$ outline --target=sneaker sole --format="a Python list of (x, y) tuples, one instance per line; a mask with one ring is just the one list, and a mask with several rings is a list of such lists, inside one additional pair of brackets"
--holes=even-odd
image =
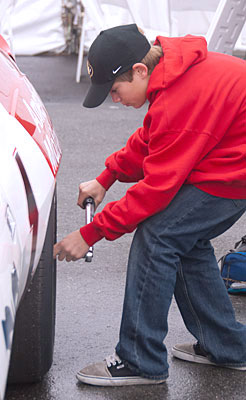
[(190, 353), (175, 347), (175, 345), (172, 349), (172, 355), (175, 357), (184, 361), (186, 361), (203, 364), (212, 365), (216, 365), (208, 360), (206, 357)]
[(246, 366), (244, 367), (243, 367), (224, 366), (216, 364), (208, 360), (206, 357), (186, 352), (174, 346), (172, 349), (172, 355), (175, 357), (184, 361), (192, 362), (202, 364), (210, 365), (223, 368), (227, 368), (237, 370), (246, 371)]
[(159, 380), (155, 380), (144, 378), (135, 377), (119, 378), (120, 377), (115, 378), (111, 378), (85, 375), (78, 373), (77, 373), (76, 377), (80, 382), (91, 385), (96, 386), (120, 386), (141, 385), (152, 385), (161, 384), (167, 381), (165, 380), (167, 379)]

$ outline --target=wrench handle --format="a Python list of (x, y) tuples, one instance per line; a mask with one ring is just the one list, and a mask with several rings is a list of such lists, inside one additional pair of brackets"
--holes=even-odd
[[(93, 221), (94, 214), (95, 210), (95, 203), (93, 198), (91, 197), (89, 197), (84, 200), (83, 205), (85, 209), (85, 223), (86, 225)], [(91, 246), (85, 256), (85, 261), (87, 262), (91, 262), (93, 257), (93, 246)]]

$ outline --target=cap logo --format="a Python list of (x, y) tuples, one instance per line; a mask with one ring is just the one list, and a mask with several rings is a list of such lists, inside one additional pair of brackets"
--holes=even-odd
[(120, 65), (117, 69), (113, 70), (112, 71), (112, 72), (114, 75), (118, 73), (117, 72), (123, 67), (121, 66)]
[(93, 68), (87, 59), (87, 70), (90, 77), (91, 79), (93, 76), (94, 72)]

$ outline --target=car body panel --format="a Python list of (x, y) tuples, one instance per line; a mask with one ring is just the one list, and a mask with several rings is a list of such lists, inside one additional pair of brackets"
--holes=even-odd
[(56, 181), (56, 177), (61, 157), (61, 152), (58, 140), (46, 110), (43, 104), (35, 90), (24, 74), (20, 72), (13, 59), (12, 59), (3, 48), (0, 52), (0, 181), (0, 223), (1, 229), (0, 240), (0, 363), (1, 367), (0, 382), (0, 400), (4, 398), (14, 327), (15, 314), (23, 294), (36, 270), (43, 247)]
[(44, 154), (54, 176), (56, 175), (58, 169), (61, 152), (60, 147), (51, 122), (47, 112), (37, 93), (25, 75), (21, 73), (13, 59), (7, 55), (5, 51), (0, 50), (1, 61), (0, 68), (0, 76), (4, 77), (8, 76), (13, 83), (10, 87), (7, 80), (3, 79), (0, 89), (0, 102), (12, 116), (13, 115), (18, 120), (34, 139)]

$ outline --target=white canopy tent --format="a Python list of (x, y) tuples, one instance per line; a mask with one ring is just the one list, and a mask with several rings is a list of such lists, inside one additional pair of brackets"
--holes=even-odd
[(62, 6), (61, 1), (57, 0), (0, 0), (0, 32), (8, 42), (16, 55), (33, 55), (49, 51), (58, 52), (64, 50), (66, 44), (65, 42), (64, 31), (62, 21)]
[[(91, 43), (102, 27), (106, 28), (120, 24), (136, 22), (142, 28), (146, 28), (145, 33), (149, 40), (153, 40), (152, 32), (159, 32), (168, 36), (182, 36), (188, 34), (201, 35), (205, 36), (213, 19), (216, 10), (221, 0), (134, 0), (124, 1), (129, 5), (130, 12), (121, 6), (123, 0), (103, 0), (99, 1), (89, 0), (81, 0), (85, 7), (90, 3), (90, 10), (92, 3), (101, 3), (104, 21), (100, 25), (95, 23), (95, 19), (90, 14), (86, 21), (85, 32), (85, 49), (89, 48)], [(234, 49), (246, 50), (246, 26), (245, 25)], [(121, 5), (119, 7), (115, 6), (113, 3)]]
[[(58, 53), (64, 50), (66, 43), (62, 18), (62, 0), (0, 0), (0, 31), (10, 43), (15, 54), (18, 55), (32, 55), (50, 51)], [(214, 12), (220, 0), (130, 0), (132, 14), (125, 9), (104, 4), (104, 21), (102, 21), (102, 26), (115, 26), (113, 25), (135, 22), (142, 24), (147, 28), (146, 35), (157, 32), (164, 33), (171, 36), (181, 36), (189, 33), (205, 35), (213, 18)], [(84, 48), (87, 49), (98, 32), (99, 26), (95, 26), (95, 21), (89, 18), (85, 22), (85, 44)], [(246, 51), (246, 28), (244, 27), (235, 47), (236, 50)], [(212, 11), (198, 10), (201, 4), (206, 4), (211, 3)], [(190, 4), (187, 11), (181, 7), (177, 10), (177, 3), (184, 5)], [(69, 0), (76, 2), (83, 2), (83, 0)], [(95, 0), (86, 0), (92, 3)]]

